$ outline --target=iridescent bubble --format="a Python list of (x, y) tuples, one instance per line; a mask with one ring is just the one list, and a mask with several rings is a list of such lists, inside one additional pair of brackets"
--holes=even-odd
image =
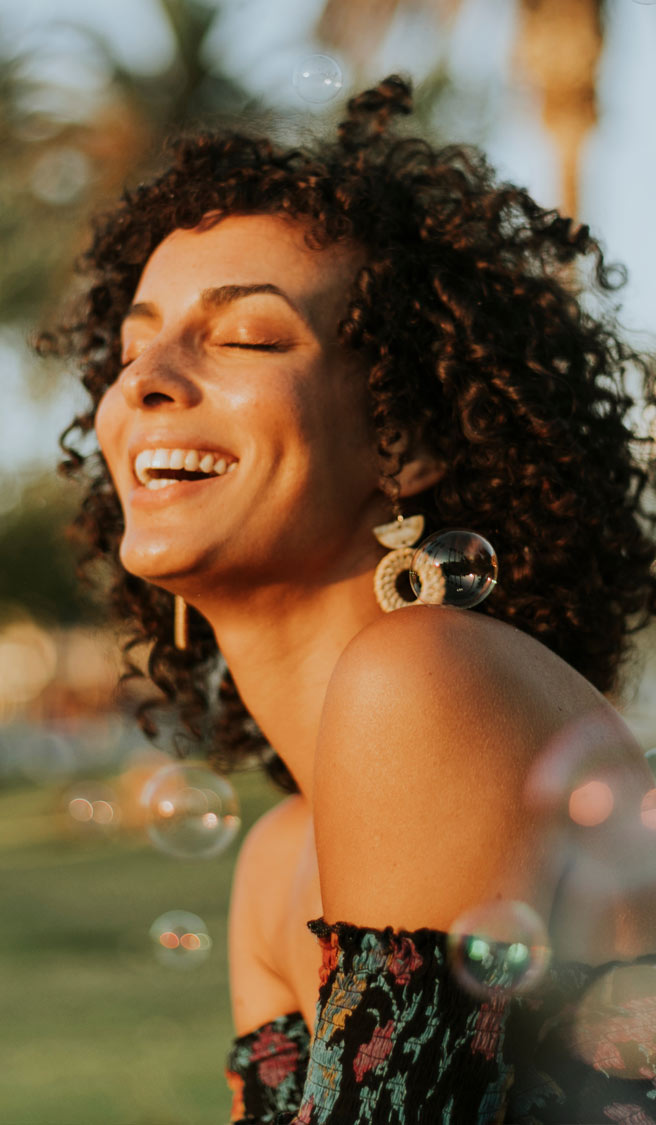
[(203, 762), (171, 764), (156, 772), (150, 779), (143, 791), (141, 801), (146, 810), (146, 830), (154, 845), (170, 855), (192, 858), (210, 858), (225, 850), (236, 836), (241, 824), (238, 801), (232, 785)]
[(572, 1048), (585, 1062), (609, 1076), (625, 1079), (656, 1079), (656, 965), (648, 962), (635, 961), (612, 966), (593, 981), (578, 1004), (572, 1026)]
[(343, 84), (343, 76), (341, 68), (335, 59), (323, 54), (312, 54), (301, 60), (294, 69), (292, 81), (297, 92), (306, 102), (319, 104), (330, 101), (339, 93)]
[(448, 937), (448, 954), (452, 970), (465, 990), (479, 998), (497, 995), (501, 992), (519, 994), (527, 992), (538, 984), (547, 970), (550, 959), (550, 948), (545, 926), (537, 913), (525, 903), (511, 900), (482, 904), (463, 914), (451, 927)]
[(208, 959), (212, 944), (206, 925), (200, 917), (190, 912), (174, 910), (161, 915), (150, 926), (150, 936), (153, 941), (157, 960), (165, 966), (185, 969), (196, 967)]
[(556, 879), (566, 867), (570, 902), (574, 905), (580, 895), (591, 911), (598, 910), (601, 918), (605, 902), (619, 893), (619, 888), (635, 890), (653, 888), (656, 883), (653, 833), (649, 831), (654, 815), (647, 790), (654, 788), (635, 760), (634, 740), (619, 716), (609, 708), (600, 708), (565, 725), (549, 741), (534, 762), (527, 778), (524, 794), (528, 812), (549, 817), (555, 828), (549, 846), (548, 863)]
[(474, 532), (462, 528), (434, 533), (420, 544), (413, 557), (410, 573), (410, 584), (419, 601), (425, 604), (441, 604), (465, 608), (471, 608), (479, 604), (493, 589), (497, 580), (498, 569), (497, 558), (493, 547), (486, 539)]
[(645, 757), (646, 761), (652, 772), (652, 773), (656, 779), (656, 747), (646, 752)]

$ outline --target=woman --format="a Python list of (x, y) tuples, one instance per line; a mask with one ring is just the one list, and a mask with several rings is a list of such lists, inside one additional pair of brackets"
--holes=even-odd
[[(394, 76), (351, 101), (336, 142), (293, 152), (238, 135), (201, 136), (179, 143), (170, 170), (133, 192), (99, 225), (86, 263), (93, 280), (84, 317), (68, 332), (68, 345), (81, 360), (93, 407), (75, 423), (84, 434), (96, 425), (102, 459), (70, 452), (68, 471), (88, 475), (81, 525), (93, 556), (102, 553), (114, 569), (113, 608), (135, 624), (134, 641), (153, 640), (149, 673), (221, 770), (258, 751), (268, 773), (289, 796), (257, 823), (240, 850), (230, 911), (231, 986), (237, 1039), (229, 1063), (236, 1121), (323, 1122), (551, 1121), (656, 1120), (649, 1063), (621, 1078), (572, 1045), (561, 1025), (566, 1000), (582, 998), (615, 958), (634, 965), (653, 950), (654, 897), (646, 880), (606, 882), (608, 835), (603, 826), (581, 842), (563, 817), (573, 778), (607, 787), (617, 810), (631, 807), (631, 843), (645, 849), (649, 829), (634, 823), (651, 782), (640, 750), (603, 695), (616, 688), (630, 633), (654, 612), (654, 550), (640, 506), (647, 476), (632, 459), (622, 372), (632, 362), (648, 377), (647, 365), (616, 336), (611, 318), (587, 313), (574, 294), (586, 264), (601, 295), (616, 287), (588, 230), (539, 207), (521, 189), (496, 183), (480, 154), (393, 135), (391, 118), (411, 110), (410, 87)], [(416, 536), (446, 528), (471, 528), (492, 542), (499, 558), (499, 585), (476, 612), (421, 603), (394, 610), (373, 576), (387, 553), (379, 527), (397, 520), (408, 543)], [(548, 928), (555, 961), (531, 995), (516, 997), (510, 959), (541, 943), (513, 934), (519, 915)], [(449, 961), (446, 934), (474, 908), (516, 903), (497, 947), (466, 944)], [(224, 663), (219, 715), (209, 723), (209, 677), (219, 652)], [(481, 989), (468, 988), (457, 967), (462, 952), (486, 976)], [(189, 607), (188, 636), (173, 636), (173, 597)], [(402, 576), (391, 603), (413, 601)], [(642, 1058), (650, 1032), (634, 1045)]]

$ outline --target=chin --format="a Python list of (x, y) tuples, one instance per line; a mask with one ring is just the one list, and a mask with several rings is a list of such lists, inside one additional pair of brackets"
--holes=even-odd
[(119, 554), (121, 564), (127, 572), (148, 582), (168, 588), (168, 582), (176, 584), (176, 580), (197, 571), (199, 563), (197, 552), (190, 552), (188, 544), (173, 544), (169, 542), (135, 542), (132, 537), (126, 536), (122, 542)]

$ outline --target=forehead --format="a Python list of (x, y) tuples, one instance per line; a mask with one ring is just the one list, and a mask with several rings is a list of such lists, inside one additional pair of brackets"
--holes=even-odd
[(134, 300), (155, 303), (164, 312), (180, 312), (196, 303), (202, 290), (223, 285), (273, 284), (287, 292), (303, 309), (311, 323), (320, 324), (343, 311), (352, 280), (364, 260), (363, 252), (352, 244), (333, 244), (321, 250), (310, 249), (305, 242), (306, 226), (301, 222), (274, 215), (227, 216), (211, 226), (200, 226), (190, 230), (176, 229), (155, 249), (145, 265)]

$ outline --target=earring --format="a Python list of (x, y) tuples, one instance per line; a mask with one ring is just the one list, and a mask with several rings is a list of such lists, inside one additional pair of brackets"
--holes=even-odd
[(175, 594), (174, 601), (174, 646), (180, 650), (186, 650), (188, 646), (188, 609), (187, 604), (181, 596)]
[(385, 613), (415, 604), (416, 599), (407, 599), (399, 592), (397, 583), (400, 575), (411, 570), (411, 564), (415, 553), (413, 546), (421, 536), (425, 525), (424, 516), (420, 514), (406, 518), (399, 514), (395, 521), (378, 526), (372, 530), (378, 542), (383, 546), (392, 548), (379, 562), (374, 575), (374, 591), (377, 602)]

